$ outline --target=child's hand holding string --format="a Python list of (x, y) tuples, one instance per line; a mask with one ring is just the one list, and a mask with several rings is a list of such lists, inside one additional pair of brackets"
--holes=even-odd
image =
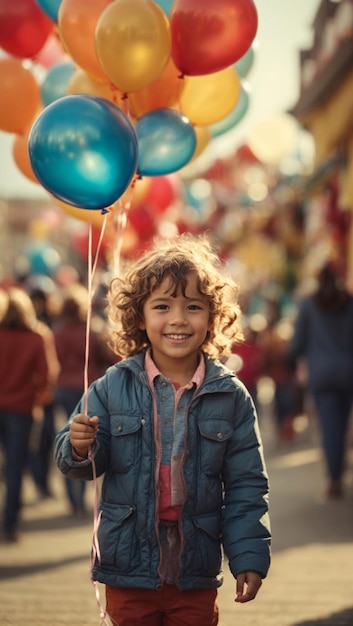
[(99, 418), (97, 417), (89, 417), (83, 414), (76, 414), (70, 425), (70, 441), (75, 453), (80, 457), (87, 458), (90, 447), (93, 443), (97, 435)]

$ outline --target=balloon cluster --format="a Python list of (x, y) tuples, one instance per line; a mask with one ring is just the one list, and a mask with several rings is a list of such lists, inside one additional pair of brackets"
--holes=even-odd
[[(117, 201), (131, 185), (135, 176), (164, 176), (181, 169), (201, 152), (210, 137), (226, 132), (243, 118), (249, 103), (249, 95), (240, 81), (248, 72), (253, 60), (253, 43), (257, 29), (257, 11), (252, 0), (16, 0), (16, 11), (7, 0), (0, 0), (0, 46), (6, 54), (0, 58), (0, 78), (3, 90), (0, 105), (0, 130), (16, 134), (13, 157), (21, 171), (32, 180), (38, 181), (59, 201), (76, 208), (103, 209)], [(40, 85), (34, 70), (39, 65), (46, 75)]]

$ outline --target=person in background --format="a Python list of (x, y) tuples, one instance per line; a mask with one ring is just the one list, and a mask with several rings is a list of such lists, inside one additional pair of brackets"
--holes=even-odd
[(88, 415), (84, 414), (84, 400), (76, 407), (69, 422), (56, 437), (55, 458), (60, 471), (74, 479), (93, 480), (92, 457), (99, 477), (104, 474), (98, 530), (99, 556), (92, 567), (92, 578), (106, 585), (107, 613), (113, 623), (121, 626), (186, 624), (192, 626), (215, 626), (218, 622), (217, 588), (222, 584), (222, 545), (236, 581), (235, 601), (242, 604), (254, 599), (268, 570), (270, 561), (270, 533), (268, 515), (268, 483), (255, 407), (248, 391), (235, 374), (218, 360), (230, 355), (232, 344), (242, 336), (236, 284), (224, 274), (218, 257), (206, 239), (185, 235), (173, 240), (157, 241), (155, 247), (131, 265), (123, 278), (112, 280), (108, 308), (112, 325), (111, 338), (116, 353), (124, 358), (90, 386), (88, 394)]
[(27, 462), (34, 407), (41, 405), (43, 395), (47, 390), (49, 382), (49, 369), (45, 344), (42, 334), (38, 330), (38, 326), (34, 307), (27, 293), (20, 288), (12, 287), (2, 293), (3, 309), (0, 321), (0, 438), (4, 454), (5, 496), (2, 523), (2, 538), (8, 542), (16, 541), (18, 528), (23, 476)]
[(42, 336), (44, 340), (49, 368), (49, 386), (41, 398), (41, 404), (34, 408), (33, 414), (34, 420), (30, 442), (28, 467), (41, 498), (52, 497), (53, 493), (50, 484), (50, 471), (52, 463), (53, 445), (56, 434), (54, 392), (60, 368), (60, 364), (58, 359), (52, 327), (52, 317), (48, 305), (48, 294), (41, 289), (37, 288), (30, 291), (30, 296), (35, 309), (37, 320), (37, 330)]
[(346, 289), (343, 276), (334, 263), (328, 261), (319, 272), (316, 291), (302, 300), (299, 305), (289, 352), (289, 359), (293, 368), (303, 361), (306, 367), (308, 379), (308, 390), (312, 395), (321, 431), (322, 443), (328, 478), (325, 494), (329, 498), (341, 497), (343, 493), (343, 481), (348, 428), (353, 402), (353, 297)]
[[(95, 331), (95, 320), (93, 319), (89, 333), (89, 346), (86, 345), (86, 328), (88, 308), (88, 290), (82, 285), (77, 283), (68, 287), (63, 294), (62, 305), (59, 311), (54, 329), (54, 337), (60, 368), (55, 391), (55, 402), (68, 419), (81, 398), (84, 391), (84, 375), (86, 351), (88, 346), (88, 384), (101, 375), (105, 371), (106, 367), (116, 361), (117, 359), (109, 349), (104, 338), (101, 323), (99, 325), (99, 331)], [(82, 517), (85, 513), (85, 490), (86, 484), (84, 480), (79, 481), (65, 478), (66, 490), (72, 514), (76, 517)]]

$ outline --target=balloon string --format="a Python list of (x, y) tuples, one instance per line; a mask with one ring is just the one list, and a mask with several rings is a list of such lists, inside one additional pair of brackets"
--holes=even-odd
[[(84, 414), (88, 414), (89, 359), (90, 343), (90, 333), (92, 314), (93, 281), (98, 262), (99, 254), (104, 235), (108, 215), (108, 211), (104, 211), (104, 216), (94, 261), (92, 262), (93, 257), (92, 250), (92, 219), (90, 219), (88, 245), (88, 305), (86, 325), (85, 362), (84, 366)], [(88, 455), (92, 465), (93, 483), (93, 528), (92, 551), (90, 569), (90, 577), (95, 590), (95, 594), (101, 620), (100, 626), (109, 626), (105, 619), (107, 614), (102, 605), (100, 599), (98, 584), (93, 578), (93, 569), (96, 558), (100, 561), (100, 551), (98, 539), (98, 528), (100, 523), (101, 513), (98, 512), (98, 485), (96, 467), (93, 450), (90, 447)]]

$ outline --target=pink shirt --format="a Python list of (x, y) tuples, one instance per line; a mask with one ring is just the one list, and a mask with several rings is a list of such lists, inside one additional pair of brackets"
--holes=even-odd
[[(154, 384), (154, 379), (158, 376), (163, 376), (153, 361), (151, 354), (151, 349), (146, 352), (145, 367), (153, 398), (153, 416), (155, 429), (156, 449), (157, 453), (156, 460), (156, 482), (159, 486), (159, 515), (160, 519), (169, 520), (176, 520), (179, 518), (181, 507), (185, 499), (184, 486), (181, 469), (183, 453), (172, 454), (170, 465), (162, 464), (161, 459), (162, 452), (161, 443), (160, 420), (157, 409), (156, 392)], [(187, 424), (187, 414), (184, 414), (183, 422), (176, 420), (176, 416), (178, 404), (184, 392), (191, 389), (195, 388), (195, 392), (200, 387), (204, 379), (205, 373), (205, 363), (201, 352), (198, 366), (192, 378), (185, 386), (181, 387), (172, 381), (175, 391), (174, 413), (173, 417), (174, 425), (174, 436), (185, 440), (187, 434), (186, 430)]]

